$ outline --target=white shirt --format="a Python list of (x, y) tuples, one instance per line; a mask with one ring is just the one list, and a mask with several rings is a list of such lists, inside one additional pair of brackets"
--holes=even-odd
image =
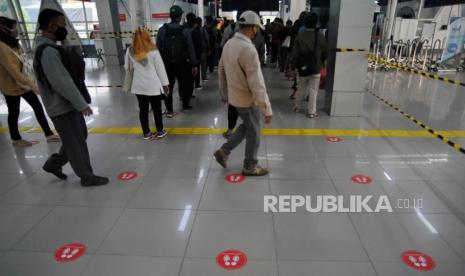
[(163, 86), (169, 85), (169, 81), (162, 58), (158, 50), (154, 50), (148, 53), (147, 57), (147, 61), (145, 65), (140, 62), (135, 61), (131, 56), (128, 48), (125, 59), (125, 64), (124, 66), (125, 70), (128, 70), (128, 61), (134, 69), (133, 84), (132, 82), (131, 93), (135, 94), (151, 96), (157, 96), (163, 94)]

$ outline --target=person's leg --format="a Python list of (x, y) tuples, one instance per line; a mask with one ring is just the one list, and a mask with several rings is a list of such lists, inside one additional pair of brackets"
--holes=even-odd
[(87, 138), (87, 128), (84, 117), (79, 111), (73, 111), (58, 117), (52, 118), (56, 129), (61, 138), (62, 144), (62, 148), (58, 154), (53, 156), (46, 162), (45, 166), (52, 168), (60, 168), (69, 160), (70, 164), (77, 176), (79, 176), (83, 182), (92, 180), (95, 176), (92, 169), (86, 140)]
[(19, 96), (7, 96), (5, 95), (6, 102), (8, 110), (8, 124), (9, 128), (10, 136), (13, 141), (18, 141), (22, 139), (22, 138), (19, 132), (18, 125), (18, 120), (20, 112), (20, 103), (21, 97)]
[(236, 108), (237, 111), (239, 115), (243, 121), (236, 129), (236, 130), (232, 135), (227, 142), (223, 144), (221, 148), (225, 151), (224, 152), (228, 155), (243, 141), (246, 135), (247, 129), (247, 125), (245, 122), (247, 119), (248, 115), (246, 111), (239, 111), (247, 108)]
[(233, 106), (229, 104), (228, 107), (228, 128), (229, 130), (233, 130), (235, 127), (237, 123), (238, 118), (239, 116), (236, 108)]
[[(249, 170), (253, 170), (257, 166), (258, 162), (258, 156), (257, 158), (260, 142), (260, 132), (261, 128), (260, 123), (260, 109), (257, 107), (252, 107), (244, 110), (241, 112), (247, 112), (247, 115), (240, 116), (244, 118), (244, 124), (246, 124), (246, 143), (244, 165), (244, 169)], [(240, 115), (241, 110), (238, 110)]]
[(22, 95), (22, 96), (26, 101), (32, 108), (35, 114), (36, 118), (40, 125), (46, 137), (54, 135), (54, 134), (51, 130), (45, 115), (44, 110), (41, 103), (40, 103), (39, 99), (35, 93), (31, 91), (30, 91)]
[(320, 74), (310, 76), (309, 80), (308, 89), (309, 93), (308, 110), (308, 114), (317, 114), (317, 106), (316, 108), (319, 88), (320, 78)]
[(230, 138), (237, 123), (238, 116), (239, 116), (235, 107), (230, 104), (228, 106), (228, 127), (227, 131), (223, 133), (223, 137), (227, 139), (229, 139)]
[(161, 132), (164, 130), (162, 113), (161, 108), (161, 95), (157, 95), (159, 96), (151, 96), (150, 99), (150, 104), (151, 104), (154, 116), (155, 123), (157, 131), (157, 132)]
[(195, 78), (194, 85), (195, 83), (195, 88), (199, 88), (203, 87), (201, 85), (201, 74), (199, 70), (197, 74), (194, 78)]
[(202, 57), (201, 64), (201, 74), (202, 80), (207, 80), (207, 58), (205, 53)]
[(173, 93), (174, 87), (176, 80), (176, 69), (173, 65), (169, 64), (165, 64), (168, 77), (169, 81), (169, 92), (171, 92), (167, 95), (163, 95), (163, 97), (167, 111), (168, 115), (173, 114)]
[(300, 111), (300, 110), (302, 106), (303, 99), (305, 98), (307, 94), (310, 77), (298, 77), (298, 87), (295, 95), (294, 104), (294, 111)]
[(149, 111), (149, 96), (143, 95), (138, 95), (136, 94), (139, 106), (139, 117), (144, 136), (148, 134), (150, 134), (151, 131), (150, 131), (148, 115)]
[(183, 109), (187, 110), (190, 109), (190, 102), (194, 87), (193, 84), (193, 78), (191, 66), (187, 64), (183, 64), (185, 65), (181, 65), (178, 67), (179, 77), (178, 81), (180, 94), (182, 97)]

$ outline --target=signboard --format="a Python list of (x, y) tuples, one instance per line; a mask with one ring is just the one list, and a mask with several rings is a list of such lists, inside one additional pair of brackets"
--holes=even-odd
[(165, 19), (170, 18), (170, 13), (152, 13), (152, 19)]
[(451, 17), (448, 29), (447, 43), (442, 55), (441, 61), (445, 61), (455, 56), (463, 51), (464, 47), (463, 48), (465, 36), (465, 18), (461, 17)]

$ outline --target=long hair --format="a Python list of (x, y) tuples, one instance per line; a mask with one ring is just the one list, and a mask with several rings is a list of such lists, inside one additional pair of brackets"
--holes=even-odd
[(1, 16), (0, 19), (0, 41), (1, 41), (11, 47), (11, 48), (18, 49), (20, 48), (19, 40), (11, 35), (11, 31), (13, 28), (17, 23), (15, 20), (5, 17)]
[(158, 48), (156, 46), (151, 40), (151, 35), (149, 31), (145, 28), (138, 28), (134, 33), (133, 41), (133, 45), (132, 45), (134, 52), (134, 56), (133, 56), (135, 60), (141, 62), (141, 61), (145, 61), (149, 52), (154, 50)]

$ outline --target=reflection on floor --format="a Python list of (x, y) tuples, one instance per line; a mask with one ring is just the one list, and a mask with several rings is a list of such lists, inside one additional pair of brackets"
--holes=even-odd
[[(465, 275), (465, 156), (431, 136), (369, 94), (364, 96), (362, 117), (332, 118), (320, 111), (320, 118), (312, 120), (292, 112), (289, 97), (290, 83), (274, 69), (267, 68), (265, 75), (275, 113), (272, 124), (265, 128), (259, 153), (260, 163), (270, 169), (270, 176), (231, 183), (224, 178), (241, 170), (244, 145), (232, 153), (228, 169), (222, 169), (212, 158), (212, 152), (225, 141), (219, 134), (227, 125), (226, 109), (220, 104), (215, 74), (196, 93), (193, 111), (164, 120), (171, 133), (164, 140), (147, 142), (138, 135), (138, 111), (135, 97), (114, 88), (91, 88), (96, 115), (86, 120), (92, 131), (88, 141), (95, 171), (111, 178), (110, 185), (99, 188), (82, 188), (69, 167), (64, 170), (71, 176), (66, 182), (58, 181), (40, 169), (48, 156), (57, 150), (60, 144), (47, 144), (38, 130), (34, 117), (26, 103), (22, 104), (21, 123), (26, 138), (40, 142), (28, 149), (12, 149), (6, 129), (7, 111), (3, 98), (0, 103), (0, 175), (0, 275), (16, 276), (31, 275), (135, 275), (196, 275), (283, 275), (287, 276), (318, 275)], [(400, 72), (369, 73), (367, 88), (392, 102), (435, 129), (455, 131), (454, 142), (465, 143), (465, 88)], [(393, 213), (310, 213), (301, 208), (295, 213), (263, 213), (264, 195), (342, 195), (346, 200), (352, 195), (387, 196), (394, 205)], [(89, 85), (121, 84), (121, 69), (109, 68), (104, 71), (92, 70), (88, 72)], [(422, 208), (398, 206), (407, 199), (422, 200)], [(120, 180), (116, 177), (123, 172), (137, 172), (131, 180)], [(325, 95), (322, 91), (320, 102), (322, 107)], [(418, 255), (407, 251), (418, 251), (427, 255)]]

